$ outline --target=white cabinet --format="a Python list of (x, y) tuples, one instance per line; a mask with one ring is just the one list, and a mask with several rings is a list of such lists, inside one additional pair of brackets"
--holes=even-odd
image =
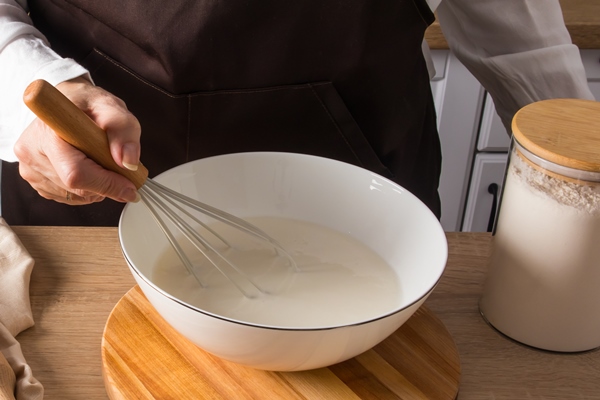
[[(430, 83), (433, 95), (434, 103), (437, 110), (441, 110), (445, 94), (446, 72), (449, 53), (448, 51), (432, 51), (432, 57), (433, 65), (435, 70), (435, 74), (432, 78)], [(440, 114), (438, 111), (437, 120), (438, 126), (440, 121)]]
[(475, 146), (484, 92), (480, 84), (460, 62), (448, 50), (433, 50), (432, 55), (436, 69), (436, 76), (432, 81), (432, 87), (437, 110), (438, 127), (442, 148), (442, 171), (439, 189), (442, 207), (441, 214), (441, 221), (443, 228), (447, 231), (456, 231), (460, 230)]
[[(485, 231), (489, 229), (490, 215), (493, 215), (497, 197), (493, 192), (496, 187), (499, 194), (503, 182), (510, 143), (510, 138), (504, 126), (497, 115), (491, 97), (483, 89), (478, 82), (454, 56), (446, 50), (434, 50), (434, 64), (437, 56), (436, 72), (440, 67), (444, 69), (431, 82), (438, 115), (438, 123), (443, 155), (440, 195), (442, 203), (442, 226), (447, 231)], [(596, 99), (600, 101), (600, 50), (582, 50), (581, 54), (589, 85)]]
[(461, 231), (491, 231), (504, 179), (508, 153), (504, 152), (502, 153), (480, 153), (475, 156), (469, 192), (467, 199), (464, 217)]
[(495, 213), (503, 182), (511, 139), (495, 110), (490, 94), (486, 92), (481, 114), (481, 120), (476, 149), (472, 156), (473, 164), (464, 214), (460, 230), (465, 231), (481, 232), (490, 231)]
[(586, 71), (586, 74), (590, 88), (597, 101), (600, 101), (600, 50), (581, 50), (583, 64)]
[(484, 152), (503, 151), (507, 151), (510, 145), (510, 136), (500, 118), (496, 112), (493, 101), (488, 92), (485, 96), (477, 144), (477, 151)]

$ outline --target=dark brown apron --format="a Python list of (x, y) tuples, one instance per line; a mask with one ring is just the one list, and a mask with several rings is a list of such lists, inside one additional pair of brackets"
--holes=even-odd
[[(435, 123), (435, 112), (421, 46), (425, 28), (435, 19), (424, 0), (299, 1), (263, 0), (198, 1), (168, 0), (158, 1), (30, 0), (31, 18), (59, 54), (73, 58), (90, 70), (95, 83), (123, 99), (142, 124), (142, 162), (149, 168), (151, 176), (190, 160), (226, 153), (253, 151), (280, 151), (312, 154), (336, 159), (363, 167), (395, 181), (419, 197), (439, 216), (440, 205), (437, 191), (441, 161), (440, 146)], [(19, 177), (17, 165), (4, 163), (2, 181), (2, 214), (11, 225), (116, 225), (123, 205), (109, 200), (96, 205), (73, 207), (44, 200)]]

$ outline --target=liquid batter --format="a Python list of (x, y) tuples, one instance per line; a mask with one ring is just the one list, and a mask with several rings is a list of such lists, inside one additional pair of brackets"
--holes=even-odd
[[(274, 326), (307, 328), (351, 324), (387, 314), (398, 308), (401, 301), (401, 291), (397, 274), (381, 257), (365, 245), (349, 236), (322, 226), (302, 221), (272, 217), (261, 217), (247, 220), (278, 241), (290, 253), (297, 265), (296, 269), (285, 257), (278, 257), (272, 247), (251, 239), (237, 230), (222, 224), (210, 225), (224, 236), (234, 247), (229, 249), (220, 244), (219, 251), (223, 253), (256, 282), (257, 286), (269, 293), (262, 293), (240, 278), (241, 286), (249, 292), (250, 297), (244, 295), (241, 291), (194, 249), (186, 249), (186, 254), (198, 254), (193, 258), (196, 273), (205, 287), (201, 287), (198, 282), (186, 269), (173, 251), (167, 251), (154, 268), (153, 282), (166, 292), (187, 303), (209, 312), (241, 321)], [(232, 270), (227, 273), (234, 277), (239, 275)]]

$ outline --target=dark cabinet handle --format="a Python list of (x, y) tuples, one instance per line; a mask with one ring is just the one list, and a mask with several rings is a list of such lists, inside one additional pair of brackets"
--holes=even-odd
[(488, 186), (488, 193), (492, 194), (493, 195), (493, 199), (492, 206), (488, 222), (487, 231), (488, 232), (492, 232), (496, 215), (496, 213), (498, 205), (499, 185), (495, 183), (493, 183)]

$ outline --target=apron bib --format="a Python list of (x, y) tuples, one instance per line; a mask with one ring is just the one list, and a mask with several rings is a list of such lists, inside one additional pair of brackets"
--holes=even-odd
[[(275, 0), (247, 1), (134, 1), (34, 0), (29, 2), (32, 19), (58, 53), (76, 60), (89, 70), (96, 84), (122, 98), (140, 121), (142, 128), (142, 160), (152, 176), (190, 160), (227, 153), (251, 151), (280, 151), (311, 154), (335, 159), (363, 167), (395, 181), (420, 198), (439, 216), (438, 186), (441, 162), (440, 148), (428, 75), (421, 48), (424, 32), (434, 17), (424, 0), (364, 1), (340, 2), (316, 0), (289, 3)], [(2, 214), (10, 225), (116, 225), (123, 205), (109, 200), (94, 205), (73, 207), (42, 199), (18, 174), (17, 165), (5, 163), (2, 170)]]

